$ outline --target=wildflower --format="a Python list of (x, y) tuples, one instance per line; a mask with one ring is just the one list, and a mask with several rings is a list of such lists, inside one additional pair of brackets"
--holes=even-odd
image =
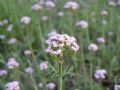
[(7, 71), (5, 70), (1, 70), (0, 68), (0, 76), (2, 76), (7, 74)]
[(94, 52), (98, 50), (98, 46), (96, 44), (92, 43), (88, 46), (88, 48), (89, 50), (94, 51)]
[(99, 69), (95, 71), (94, 76), (95, 79), (105, 79), (107, 72), (107, 71), (103, 69)]
[(88, 27), (88, 25), (87, 21), (81, 20), (82, 21), (78, 21), (76, 24), (76, 26), (82, 28), (83, 29)]
[(7, 30), (8, 31), (12, 31), (13, 27), (13, 24), (9, 24), (11, 25), (8, 25)]
[(43, 87), (43, 83), (41, 81), (38, 85), (39, 88), (42, 88)]
[(43, 16), (42, 19), (43, 21), (47, 21), (48, 20), (48, 16)]
[(109, 1), (109, 5), (112, 6), (116, 6), (116, 3), (113, 1)]
[(120, 0), (118, 0), (117, 3), (117, 5), (120, 5)]
[(44, 62), (40, 63), (40, 70), (42, 70), (42, 71), (47, 69), (48, 67), (48, 62)]
[(107, 25), (107, 21), (106, 20), (102, 20), (102, 23), (103, 25)]
[(4, 24), (1, 20), (0, 22), (0, 26), (3, 26)]
[(108, 34), (109, 36), (113, 36), (114, 33), (111, 31), (109, 31)]
[(24, 55), (27, 56), (32, 54), (33, 53), (29, 50), (27, 49), (23, 51)]
[(36, 3), (37, 4), (33, 4), (31, 7), (31, 10), (36, 11), (38, 11), (43, 8), (42, 7), (40, 4)]
[(120, 85), (116, 84), (114, 86), (114, 90), (120, 90)]
[(48, 46), (47, 50), (46, 48), (45, 51), (46, 52), (49, 54), (54, 55), (60, 55), (60, 57), (63, 53), (63, 48), (69, 47), (67, 48), (74, 52), (78, 51), (79, 47), (77, 43), (76, 44), (76, 39), (73, 37), (71, 37), (66, 34), (59, 34), (54, 32), (53, 34), (53, 32), (48, 34), (48, 40), (47, 38), (46, 43)]
[(101, 13), (101, 16), (107, 16), (108, 14), (109, 13), (105, 10), (104, 9)]
[(61, 17), (64, 16), (64, 12), (61, 11), (57, 13), (57, 16)]
[(9, 69), (14, 69), (14, 68), (19, 66), (19, 64), (14, 57), (12, 57), (8, 59), (8, 61), (7, 65)]
[(105, 38), (103, 37), (98, 37), (97, 40), (99, 43), (105, 43)]
[(10, 38), (7, 42), (7, 44), (12, 44), (16, 43), (17, 39), (15, 38)]
[(56, 87), (55, 83), (51, 82), (50, 81), (47, 85), (48, 89), (52, 90), (53, 89)]
[(0, 34), (0, 39), (4, 39), (5, 37), (5, 35)]
[(8, 22), (8, 19), (4, 19), (2, 22), (4, 23), (2, 24), (8, 24), (9, 20)]
[(66, 9), (70, 9), (75, 10), (79, 8), (80, 7), (78, 3), (71, 1), (67, 1), (69, 2), (65, 3), (64, 8)]
[(31, 18), (28, 16), (23, 16), (22, 18), (21, 16), (20, 22), (24, 24), (29, 24), (31, 22)]
[(11, 81), (13, 82), (8, 82), (6, 85), (6, 90), (20, 90), (19, 82), (17, 81)]
[(33, 72), (33, 68), (31, 67), (27, 67), (25, 70), (26, 73), (32, 74)]
[(45, 5), (47, 9), (50, 9), (55, 7), (55, 3), (53, 1), (49, 1), (49, 0), (45, 2)]

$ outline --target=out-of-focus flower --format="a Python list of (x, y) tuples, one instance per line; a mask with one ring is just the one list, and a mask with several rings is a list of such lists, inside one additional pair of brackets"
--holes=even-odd
[(114, 33), (111, 31), (109, 31), (108, 34), (109, 36), (113, 36)]
[(39, 88), (42, 88), (43, 87), (43, 83), (41, 81), (38, 85)]
[(112, 6), (116, 6), (116, 3), (113, 1), (109, 1), (109, 5)]
[(45, 62), (40, 63), (40, 70), (42, 70), (42, 71), (47, 69), (48, 67), (48, 62), (45, 61)]
[(79, 8), (80, 7), (78, 3), (77, 2), (69, 1), (66, 3), (65, 2), (64, 8), (66, 9), (70, 9), (75, 10)]
[(42, 7), (40, 4), (36, 3), (31, 6), (31, 10), (36, 11), (38, 11), (43, 8)]
[(5, 37), (5, 35), (0, 34), (0, 39), (4, 39)]
[(7, 70), (1, 70), (0, 68), (0, 76), (6, 75), (7, 74)]
[(9, 24), (11, 25), (8, 25), (7, 30), (8, 31), (12, 31), (13, 27), (13, 24)]
[(89, 45), (88, 48), (90, 50), (94, 52), (98, 50), (98, 46), (95, 44), (93, 43)]
[(105, 79), (106, 75), (107, 75), (107, 71), (103, 69), (99, 69), (95, 71), (94, 76), (95, 79)]
[(20, 65), (19, 62), (18, 63), (14, 57), (10, 57), (8, 60), (8, 61), (7, 65), (9, 69), (13, 69), (19, 66)]
[(42, 21), (47, 21), (48, 20), (48, 16), (44, 16), (40, 19), (42, 19)]
[(120, 0), (118, 0), (117, 3), (117, 5), (120, 5)]
[(4, 19), (2, 22), (4, 23), (2, 24), (8, 24), (9, 20), (8, 22), (8, 19)]
[(87, 21), (83, 20), (76, 22), (76, 26), (83, 29), (88, 27), (88, 25)]
[(101, 13), (102, 16), (107, 16), (108, 14), (109, 13), (105, 10), (104, 9)]
[(48, 89), (52, 90), (53, 89), (56, 87), (55, 83), (51, 82), (50, 81), (47, 85)]
[(27, 49), (23, 51), (23, 54), (26, 56), (28, 56), (32, 54), (33, 53), (29, 50)]
[(31, 18), (28, 16), (22, 16), (20, 20), (21, 23), (25, 24), (29, 24), (31, 22)]
[(33, 73), (33, 68), (31, 67), (27, 67), (26, 69), (25, 67), (25, 72), (31, 74)]
[(61, 17), (64, 16), (64, 12), (61, 11), (57, 13), (57, 16)]
[(12, 44), (16, 43), (17, 39), (15, 38), (10, 38), (7, 42), (7, 44)]
[(105, 38), (103, 37), (98, 37), (97, 40), (97, 42), (101, 43), (105, 43)]
[(45, 7), (48, 9), (54, 8), (55, 7), (55, 3), (52, 1), (49, 0), (45, 2)]
[(4, 25), (2, 21), (0, 21), (0, 26), (3, 26)]
[(17, 81), (11, 81), (13, 82), (8, 82), (6, 85), (6, 90), (20, 90), (19, 82)]
[(107, 25), (107, 21), (106, 20), (102, 20), (102, 23), (103, 25)]
[(51, 36), (49, 32), (48, 36), (48, 40), (47, 38), (46, 43), (48, 46), (47, 50), (46, 48), (45, 51), (46, 52), (49, 54), (54, 55), (60, 55), (60, 57), (63, 53), (63, 49), (67, 47), (69, 49), (74, 52), (78, 51), (79, 47), (77, 43), (76, 44), (76, 39), (73, 37), (68, 36), (70, 35), (65, 34), (51, 33), (52, 34)]
[(115, 84), (114, 86), (114, 90), (120, 90), (120, 85), (119, 84)]

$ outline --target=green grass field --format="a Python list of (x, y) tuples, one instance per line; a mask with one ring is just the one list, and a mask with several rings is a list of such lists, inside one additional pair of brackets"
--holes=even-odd
[[(107, 0), (73, 0), (78, 3), (80, 7), (75, 10), (69, 9), (65, 9), (64, 6), (68, 0), (55, 0), (58, 2), (54, 2), (55, 7), (51, 7), (45, 8), (48, 6), (41, 3), (41, 9), (37, 11), (31, 10), (31, 6), (37, 3), (43, 2), (40, 0), (0, 0), (0, 90), (120, 90), (120, 89), (113, 89), (116, 84), (120, 85), (120, 6), (115, 0), (110, 6), (110, 2)], [(66, 34), (76, 38), (76, 42), (80, 48), (75, 54), (71, 54), (69, 50), (65, 49), (63, 54), (63, 63), (58, 63), (62, 60), (58, 60), (62, 57), (48, 55), (45, 51), (47, 47), (46, 43), (48, 33), (52, 32), (54, 31), (61, 34)], [(13, 81), (18, 81), (20, 89), (7, 89), (6, 84)], [(95, 71), (103, 69), (107, 71), (104, 78), (95, 79)], [(11, 57), (15, 59), (19, 63), (18, 67), (13, 65), (12, 69), (9, 68), (8, 62)], [(85, 28), (80, 28), (83, 26), (76, 26), (76, 22), (80, 21), (82, 20), (86, 21), (89, 25)], [(21, 17), (28, 16), (31, 20), (29, 24), (24, 24), (24, 22), (21, 22)], [(97, 44), (98, 50), (90, 50), (88, 46), (93, 43)], [(32, 67), (33, 71), (32, 73), (28, 73), (24, 70), (28, 67)], [(44, 62), (48, 62), (45, 63), (46, 67), (42, 67), (47, 69), (42, 70), (40, 64)], [(100, 42), (97, 38), (102, 37), (106, 42)], [(48, 83), (52, 83), (54, 88), (50, 88)], [(25, 50), (30, 50), (26, 55)], [(4, 69), (6, 73), (1, 74)], [(60, 14), (61, 16), (57, 15)]]

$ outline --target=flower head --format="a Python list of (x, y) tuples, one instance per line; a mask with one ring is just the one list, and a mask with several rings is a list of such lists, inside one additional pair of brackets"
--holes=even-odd
[(88, 46), (88, 48), (89, 50), (94, 51), (94, 52), (98, 50), (98, 46), (96, 44), (92, 43)]
[(9, 69), (12, 69), (19, 66), (19, 64), (14, 57), (12, 57), (8, 59), (8, 61), (7, 65)]
[(59, 34), (55, 32), (53, 32), (48, 34), (48, 39), (46, 41), (47, 46), (48, 44), (48, 48), (44, 50), (49, 54), (54, 55), (62, 55), (63, 54), (63, 50), (64, 48), (68, 48), (70, 50), (74, 52), (78, 51), (79, 47), (77, 43), (76, 44), (76, 39), (73, 37), (68, 36), (70, 35), (64, 34)]
[(53, 89), (56, 87), (55, 83), (51, 82), (50, 81), (47, 85), (48, 89), (52, 90)]
[(48, 62), (44, 62), (40, 63), (40, 70), (42, 70), (42, 71), (47, 69), (48, 67)]
[(64, 8), (66, 9), (70, 9), (75, 10), (79, 8), (80, 7), (78, 3), (77, 2), (69, 1), (66, 3), (65, 2)]
[(1, 70), (0, 68), (0, 76), (2, 76), (7, 74), (7, 71), (5, 70)]
[(107, 71), (103, 69), (99, 69), (95, 71), (94, 76), (95, 79), (105, 79), (107, 72)]
[(23, 16), (22, 18), (21, 16), (20, 22), (24, 24), (29, 24), (31, 22), (31, 18), (28, 16)]
[(83, 29), (88, 27), (88, 25), (87, 21), (83, 20), (76, 22), (76, 26), (82, 28)]
[(33, 70), (33, 68), (32, 67), (29, 67), (25, 68), (25, 70), (26, 73), (32, 74)]
[(19, 82), (17, 81), (11, 81), (13, 82), (8, 82), (6, 85), (6, 90), (20, 90)]

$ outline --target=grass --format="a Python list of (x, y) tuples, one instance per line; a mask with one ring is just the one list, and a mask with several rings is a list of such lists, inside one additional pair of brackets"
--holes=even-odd
[[(120, 14), (119, 10), (120, 6), (119, 5), (115, 6), (109, 6), (107, 0), (76, 0), (80, 5), (80, 9), (75, 11), (68, 11), (63, 8), (64, 5), (67, 0), (61, 0), (53, 9), (48, 11), (43, 8), (43, 9), (37, 12), (31, 11), (30, 7), (36, 0), (0, 0), (0, 21), (5, 19), (9, 19), (9, 24), (13, 24), (13, 30), (10, 32), (6, 31), (8, 24), (0, 27), (0, 34), (5, 34), (6, 38), (0, 41), (0, 69), (4, 69), (8, 71), (8, 75), (0, 77), (0, 90), (5, 90), (6, 83), (12, 80), (17, 80), (20, 84), (21, 90), (47, 90), (47, 83), (52, 81), (56, 83), (57, 88), (59, 87), (59, 83), (57, 78), (52, 77), (51, 69), (49, 68), (45, 71), (40, 71), (39, 66), (40, 62), (44, 61), (48, 61), (53, 67), (57, 68), (58, 66), (56, 62), (55, 58), (51, 58), (47, 56), (46, 52), (44, 51), (46, 47), (45, 42), (48, 33), (54, 30), (60, 33), (65, 33), (69, 35), (77, 38), (77, 41), (80, 47), (80, 49), (75, 56), (66, 55), (64, 59), (65, 65), (64, 63), (64, 68), (69, 67), (74, 67), (72, 73), (64, 78), (63, 83), (63, 90), (97, 90), (107, 90), (106, 88), (114, 87), (114, 83), (119, 82), (119, 78), (120, 72), (119, 74), (120, 65), (119, 67), (120, 57), (119, 58), (120, 50), (120, 29), (119, 31), (120, 23)], [(98, 69), (107, 69), (108, 81), (111, 84), (107, 87), (105, 87), (100, 83), (96, 83), (93, 78), (94, 71)], [(21, 65), (13, 70), (9, 70), (6, 64), (9, 57), (15, 57)], [(89, 24), (88, 28), (84, 30), (78, 29), (75, 25), (75, 23), (80, 20), (86, 20)], [(24, 25), (20, 23), (20, 18), (23, 16), (30, 16), (32, 20), (29, 25)], [(95, 53), (93, 53), (87, 49), (90, 43), (96, 43), (100, 49)], [(27, 66), (31, 66), (34, 70), (32, 75), (25, 73), (24, 70)], [(17, 43), (10, 45), (6, 43), (12, 37), (17, 37)], [(107, 40), (105, 44), (100, 44), (96, 41), (97, 37), (103, 37)], [(31, 56), (25, 56), (21, 53), (24, 49), (28, 49), (32, 52)], [(102, 10), (108, 11), (108, 16), (101, 16), (100, 14)], [(63, 11), (65, 15), (62, 17), (58, 17), (57, 14), (59, 11)], [(48, 16), (48, 20), (44, 22), (41, 18), (44, 16)], [(107, 24), (105, 25), (102, 24), (103, 19), (107, 21)], [(43, 87), (39, 88), (38, 85), (39, 83), (43, 83)], [(108, 32), (113, 32), (113, 36), (108, 36)]]

